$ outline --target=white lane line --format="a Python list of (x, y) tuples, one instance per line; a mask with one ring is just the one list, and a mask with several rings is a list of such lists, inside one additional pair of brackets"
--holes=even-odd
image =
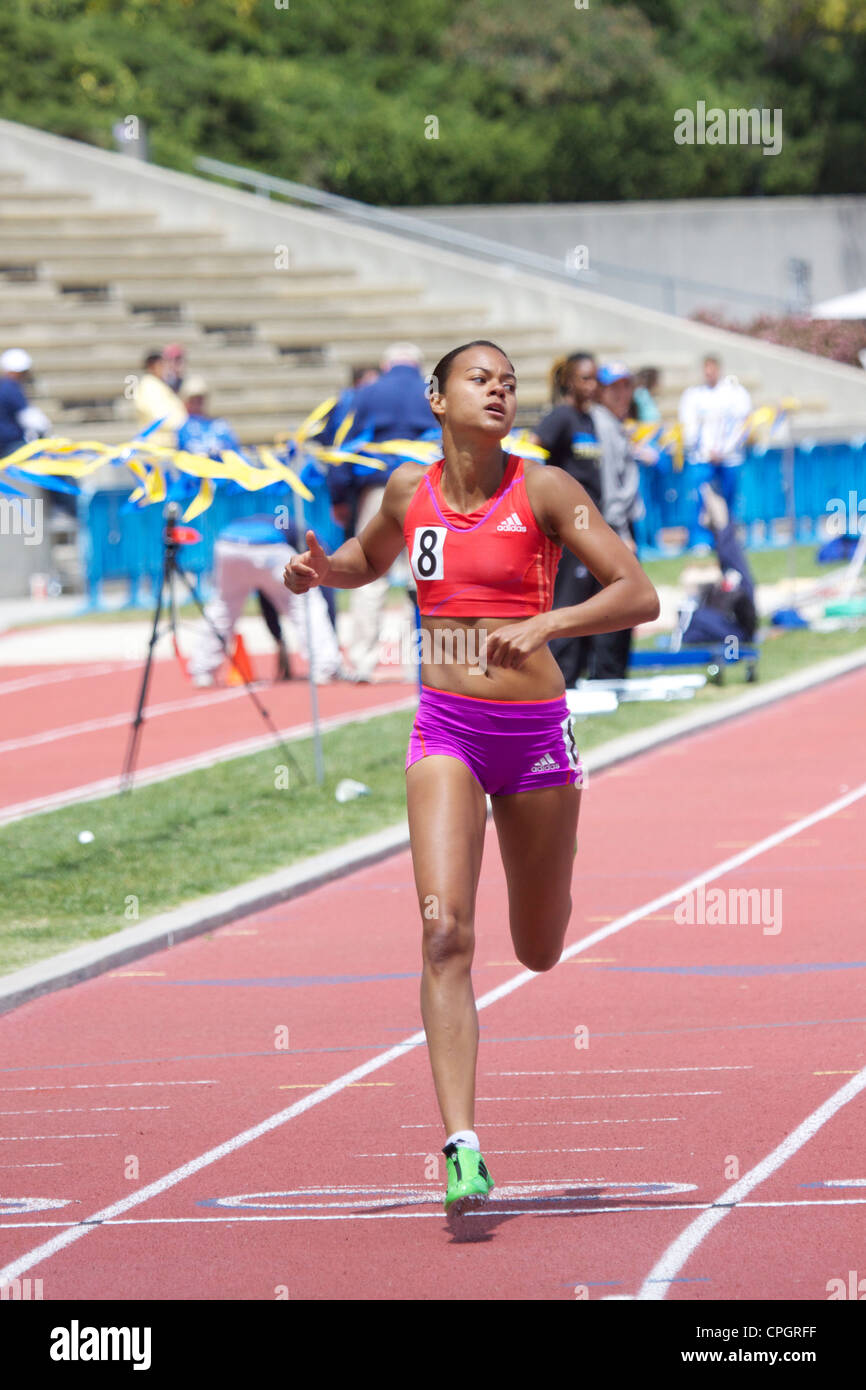
[[(362, 1213), (279, 1213), (256, 1215), (236, 1214), (214, 1217), (146, 1217), (113, 1219), (105, 1222), (104, 1226), (145, 1226), (161, 1224), (183, 1224), (192, 1225), (306, 1221), (444, 1218), (442, 1211), (417, 1211), (405, 1212), (381, 1209)], [(487, 1218), (510, 1215), (556, 1217), (576, 1214), (587, 1215), (694, 1211), (696, 1206), (706, 1209), (706, 1204), (686, 1203), (671, 1204), (650, 1202), (637, 1206), (615, 1206), (599, 1207), (587, 1205), (585, 1200), (579, 1205), (558, 1207), (553, 1210), (533, 1211), (526, 1206), (511, 1208), (506, 1201), (501, 1203), (491, 1198), (487, 1208), (472, 1214), (473, 1218)], [(743, 1202), (738, 1209), (787, 1208), (806, 1206), (838, 1206), (866, 1204), (866, 1198), (850, 1199), (771, 1201)], [(69, 1228), (75, 1223), (55, 1221), (13, 1222), (0, 1222), (0, 1229)], [(425, 1200), (438, 1207), (442, 1199), (438, 1194)]]
[[(140, 769), (136, 773), (136, 785), (141, 786), (161, 782), (189, 772), (208, 768), (233, 759), (251, 755), (273, 747), (273, 735), (265, 734), (230, 744), (219, 745), (201, 753)], [(0, 825), (75, 803), (106, 798), (118, 793), (119, 777), (115, 776), (70, 788), (25, 802), (8, 805), (0, 810)], [(417, 695), (321, 719), (320, 728), (325, 732), (351, 724), (361, 723), (383, 716), (416, 708)], [(283, 742), (301, 741), (313, 735), (312, 723), (302, 723), (277, 730)]]
[(476, 1097), (477, 1102), (488, 1101), (514, 1101), (525, 1103), (530, 1101), (569, 1100), (599, 1100), (608, 1101), (613, 1099), (697, 1096), (719, 1095), (725, 1093), (719, 1090), (697, 1091), (650, 1093), (621, 1093), (609, 1095), (586, 1094), (550, 1095), (541, 1095), (525, 1097), (517, 1096), (502, 1096)]
[(754, 1069), (752, 1064), (738, 1064), (734, 1065), (630, 1068), (604, 1069), (577, 1069), (485, 1072), (487, 1076), (590, 1075), (604, 1075), (640, 1073), (739, 1070)]
[(88, 1139), (110, 1137), (121, 1137), (116, 1133), (102, 1133), (59, 1134), (16, 1136), (0, 1136), (0, 1142), (31, 1142), (50, 1140), (65, 1139)]
[(121, 1088), (148, 1086), (214, 1085), (219, 1084), (214, 1080), (172, 1080), (168, 1081), (132, 1081), (116, 1083), (79, 1083), (48, 1085), (36, 1085), (16, 1087), (0, 1087), (0, 1092), (30, 1092), (54, 1090)]
[[(0, 754), (16, 751), (108, 728), (125, 727), (131, 722), (128, 710), (67, 726), (60, 726), (0, 743)], [(246, 693), (243, 686), (146, 707), (147, 720), (157, 717), (236, 700)], [(417, 702), (416, 697), (399, 702), (402, 706), (413, 707)], [(253, 689), (260, 689), (267, 682), (256, 682)], [(335, 716), (342, 722), (347, 722), (347, 716)], [(267, 740), (266, 746), (270, 746), (273, 742), (272, 737)], [(327, 727), (329, 721), (322, 721), (322, 728)], [(349, 717), (354, 720), (355, 712)]]
[(165, 1110), (171, 1108), (165, 1105), (155, 1106), (109, 1106), (87, 1107), (69, 1107), (45, 1109), (9, 1110), (0, 1110), (0, 1116), (36, 1114), (40, 1115), (72, 1113), (93, 1113), (113, 1111)]
[[(510, 1128), (530, 1126), (539, 1127), (570, 1125), (626, 1124), (668, 1122), (679, 1122), (682, 1117), (646, 1117), (642, 1118), (614, 1119), (568, 1120), (544, 1120), (496, 1122), (484, 1121), (483, 1126), (485, 1130), (494, 1127), (506, 1127)], [(400, 1128), (418, 1128), (430, 1130), (429, 1122), (425, 1124), (402, 1124)]]
[[(299, 1213), (253, 1216), (243, 1215), (220, 1217), (204, 1217), (128, 1218), (106, 1222), (105, 1226), (145, 1226), (153, 1224), (185, 1224), (196, 1225), (256, 1222), (317, 1221), (404, 1219), (445, 1219), (440, 1196), (434, 1199), (439, 1210), (429, 1211), (396, 1211), (384, 1209), (355, 1213)], [(488, 1207), (475, 1215), (489, 1218), (512, 1215), (555, 1216), (577, 1214), (595, 1214), (653, 1210), (663, 1211), (694, 1210), (694, 1204), (662, 1205), (651, 1207), (628, 1207), (594, 1208), (583, 1205), (533, 1212), (524, 1206), (512, 1208), (506, 1202), (494, 1204), (492, 1198)], [(0, 1222), (0, 1229), (70, 1228), (71, 1222)]]
[[(485, 1149), (485, 1156), (519, 1155), (545, 1153), (627, 1152), (644, 1151), (645, 1146), (593, 1146), (576, 1148), (550, 1147), (535, 1147), (530, 1150), (505, 1149), (501, 1150)], [(429, 1151), (414, 1151), (375, 1153), (359, 1153), (352, 1156), (356, 1158), (406, 1158), (417, 1157), (426, 1158), (430, 1155)]]
[(0, 683), (0, 695), (16, 693), (27, 689), (45, 686), (51, 684), (107, 675), (113, 675), (120, 671), (136, 669), (139, 663), (129, 662), (120, 664), (112, 663), (71, 670), (66, 670), (34, 675)]
[[(0, 1282), (9, 1282), (92, 1231), (97, 1224), (115, 1217), (166, 1191), (190, 1176), (338, 1094), (353, 1083), (386, 1066), (427, 1041), (424, 1031), (420, 1030), (398, 1044), (346, 1073), (254, 1126), (243, 1131), (160, 1178), (95, 1213), (79, 1225), (56, 1236), (25, 1253), (0, 1270)], [(758, 842), (749, 850), (740, 852), (574, 943), (563, 952), (562, 960), (569, 959), (662, 907), (678, 900), (701, 883), (709, 882), (794, 836), (807, 827), (831, 816), (866, 795), (866, 782), (819, 810)], [(486, 1008), (540, 976), (526, 969), (476, 1000), (476, 1011)]]
[[(0, 743), (0, 754), (21, 750), (101, 730), (130, 725), (130, 713), (125, 711), (66, 726), (60, 726)], [(213, 704), (220, 704), (235, 700), (245, 693), (243, 686), (202, 695), (199, 699), (193, 697), (152, 706), (147, 708), (147, 719), (159, 717)]]
[(647, 1276), (636, 1297), (640, 1300), (662, 1300), (672, 1282), (705, 1237), (750, 1192), (780, 1167), (804, 1145), (846, 1104), (866, 1088), (866, 1066), (813, 1112), (768, 1155), (714, 1201), (712, 1207), (688, 1225), (680, 1235), (663, 1253)]

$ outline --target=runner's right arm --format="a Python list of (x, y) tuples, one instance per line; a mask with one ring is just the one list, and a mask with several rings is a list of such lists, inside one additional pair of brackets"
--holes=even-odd
[(320, 585), (335, 588), (353, 589), (367, 584), (387, 573), (405, 545), (402, 523), (409, 501), (425, 470), (419, 464), (407, 463), (396, 468), (386, 483), (381, 508), (358, 536), (350, 538), (330, 556), (325, 553), (312, 531), (306, 533), (308, 550), (292, 559), (284, 570), (284, 583), (293, 593), (303, 593)]

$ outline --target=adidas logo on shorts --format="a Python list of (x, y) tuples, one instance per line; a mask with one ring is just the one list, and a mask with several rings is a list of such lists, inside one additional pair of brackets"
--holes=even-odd
[(542, 758), (538, 759), (533, 765), (531, 769), (531, 773), (551, 771), (559, 771), (559, 766), (556, 760), (549, 754), (545, 754)]
[(522, 522), (516, 512), (512, 512), (509, 516), (499, 523), (495, 530), (502, 532), (526, 532), (527, 528)]

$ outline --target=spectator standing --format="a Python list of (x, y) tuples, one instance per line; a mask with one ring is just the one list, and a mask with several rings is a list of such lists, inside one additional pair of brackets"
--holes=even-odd
[(687, 388), (680, 398), (679, 417), (683, 432), (683, 443), (689, 472), (689, 496), (694, 505), (689, 544), (709, 547), (710, 533), (699, 525), (700, 485), (711, 481), (724, 500), (733, 515), (737, 489), (736, 470), (744, 461), (744, 427), (753, 407), (750, 395), (734, 376), (721, 377), (721, 359), (709, 354), (703, 361), (704, 384)]
[(166, 364), (160, 352), (147, 354), (143, 363), (143, 374), (139, 377), (134, 396), (139, 431), (158, 420), (163, 423), (148, 437), (153, 443), (170, 447), (175, 446), (176, 433), (187, 417), (187, 411), (178, 395), (165, 381)]
[(0, 456), (8, 454), (25, 444), (25, 424), (28, 402), (22, 386), (33, 363), (29, 354), (21, 348), (9, 348), (0, 357)]
[(180, 392), (180, 399), (188, 414), (177, 433), (177, 447), (185, 451), (216, 457), (225, 449), (240, 449), (239, 441), (226, 420), (221, 417), (211, 417), (207, 411), (207, 383), (202, 376), (191, 376), (186, 378)]
[[(375, 443), (397, 438), (415, 440), (436, 429), (437, 423), (430, 408), (426, 385), (420, 370), (422, 356), (419, 347), (409, 343), (396, 343), (389, 346), (382, 359), (382, 376), (358, 390), (354, 403), (354, 420), (350, 436)], [(351, 590), (349, 607), (352, 623), (352, 638), (349, 654), (355, 681), (370, 681), (378, 663), (381, 623), (389, 585), (389, 575), (384, 575), (373, 583)], [(329, 470), (328, 480), (333, 505), (348, 502), (351, 508), (354, 532), (360, 532), (379, 511), (387, 478), (400, 462), (395, 456), (382, 455), (385, 471), (359, 471), (355, 465)]]
[[(602, 495), (600, 466), (601, 448), (589, 409), (597, 394), (597, 375), (595, 358), (587, 352), (577, 352), (555, 366), (552, 379), (554, 407), (541, 421), (533, 432), (532, 440), (548, 451), (548, 465), (562, 468), (583, 485), (595, 505), (601, 508)], [(564, 547), (554, 586), (553, 608), (569, 607), (585, 601), (602, 588), (584, 565)], [(550, 643), (550, 649), (562, 672), (566, 685), (570, 687), (584, 674), (591, 649), (592, 637), (558, 638)]]
[(634, 382), (634, 390), (631, 411), (632, 416), (640, 423), (656, 423), (661, 421), (661, 413), (654, 396), (659, 380), (659, 373), (657, 369), (652, 367), (641, 368), (635, 375)]
[[(333, 444), (337, 431), (354, 408), (359, 390), (379, 379), (381, 370), (375, 366), (356, 366), (351, 369), (349, 386), (342, 392), (327, 418), (322, 430), (316, 437), (316, 443), (325, 446)], [(327, 478), (334, 519), (343, 529), (347, 538), (355, 533), (354, 520), (352, 514), (352, 502), (346, 498), (347, 488), (346, 484), (351, 482), (351, 465), (336, 465), (328, 469)], [(340, 497), (339, 501), (333, 501), (335, 495)]]
[[(628, 413), (633, 393), (634, 380), (627, 366), (620, 362), (601, 365), (598, 374), (600, 401), (589, 408), (601, 448), (602, 513), (606, 522), (634, 553), (637, 549), (633, 534), (633, 524), (644, 512), (639, 490), (640, 480), (638, 467), (624, 423)], [(587, 673), (590, 679), (624, 679), (627, 673), (632, 636), (631, 628), (622, 631), (593, 635)]]

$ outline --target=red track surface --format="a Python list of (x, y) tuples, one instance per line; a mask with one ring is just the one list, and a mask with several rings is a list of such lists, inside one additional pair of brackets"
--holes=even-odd
[[(2, 667), (0, 676), (0, 809), (112, 777), (120, 777), (141, 682), (142, 665), (94, 663), (81, 667)], [(175, 660), (154, 662), (137, 765), (140, 771), (248, 739), (271, 735), (243, 687), (197, 690), (185, 679)], [(405, 701), (412, 696), (412, 686), (396, 682), (357, 686), (340, 682), (318, 688), (321, 719)], [(310, 721), (310, 691), (305, 679), (259, 687), (257, 694), (279, 729), (284, 730)], [(254, 659), (255, 674), (263, 678), (273, 671), (272, 659)]]
[[(67, 1205), (29, 1212), (6, 1201), (0, 1240), (6, 1270), (43, 1280), (45, 1299), (273, 1299), (281, 1286), (294, 1298), (475, 1298), (572, 1299), (581, 1285), (592, 1299), (637, 1294), (662, 1255), (696, 1218), (864, 1068), (863, 797), (852, 803), (713, 879), (710, 887), (780, 890), (783, 928), (775, 935), (760, 925), (680, 925), (672, 900), (483, 1009), (476, 1127), (498, 1186), (497, 1201), (454, 1237), (441, 1216), (442, 1138), (424, 1046), (416, 1046), (239, 1147), (235, 1137), (380, 1055), (418, 1030), (419, 927), (406, 853), (301, 898), (0, 1017), (0, 1188), (10, 1198), (57, 1198)], [(866, 783), (862, 721), (866, 676), (859, 672), (592, 777), (583, 808), (570, 945), (683, 884)], [(866, 1091), (860, 1091), (718, 1222), (660, 1291), (675, 1299), (827, 1299), (827, 1282), (863, 1265)], [(481, 878), (474, 978), (478, 997), (520, 973), (509, 946), (502, 869), (491, 841)], [(170, 1184), (159, 1180), (223, 1143), (228, 1151)], [(81, 1236), (63, 1248), (10, 1263), (69, 1231)], [(125, 1198), (129, 1209), (98, 1225), (75, 1225)], [(581, 1025), (589, 1030), (589, 1048), (574, 1046)]]

